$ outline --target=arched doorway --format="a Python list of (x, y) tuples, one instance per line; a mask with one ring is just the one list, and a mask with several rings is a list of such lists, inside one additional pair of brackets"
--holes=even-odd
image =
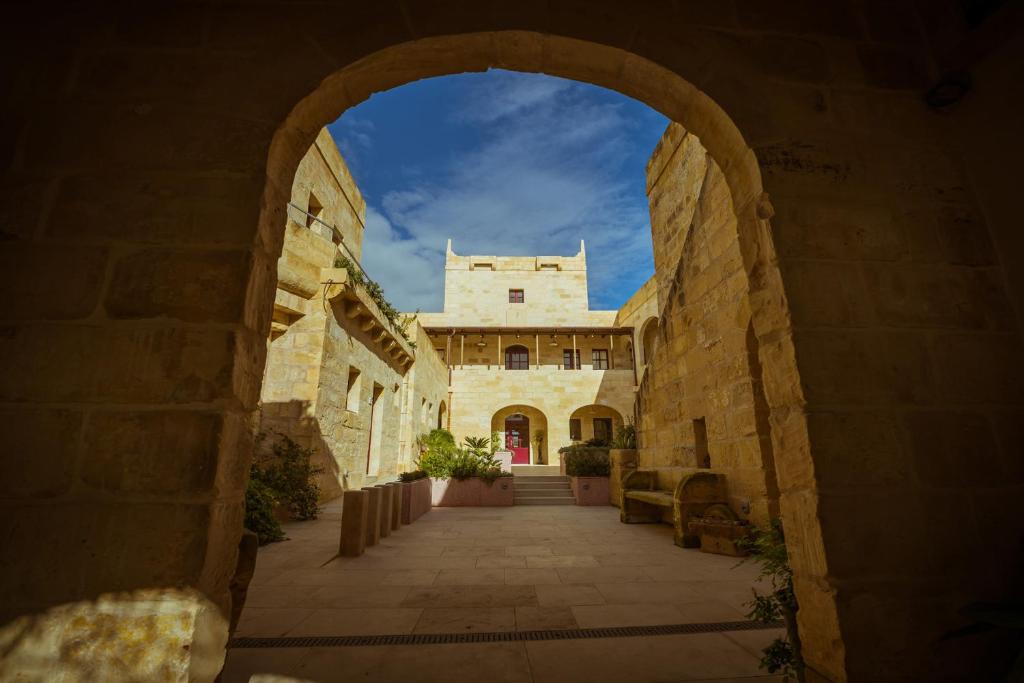
[(442, 429), (447, 428), (446, 422), (447, 414), (447, 407), (445, 401), (441, 401), (439, 405), (437, 420), (437, 428)]
[(505, 432), (504, 447), (512, 452), (512, 464), (530, 464), (530, 422), (528, 417), (520, 413), (515, 413), (505, 418), (504, 425)]
[(513, 464), (550, 464), (548, 438), (548, 421), (544, 412), (534, 406), (523, 404), (512, 404), (499, 409), (494, 412), (491, 419), (491, 433), (495, 435), (500, 446), (513, 452)]
[(605, 445), (609, 445), (618, 431), (623, 427), (624, 421), (621, 413), (610, 406), (595, 404), (579, 407), (569, 417), (570, 438), (572, 442), (582, 442), (593, 441)]

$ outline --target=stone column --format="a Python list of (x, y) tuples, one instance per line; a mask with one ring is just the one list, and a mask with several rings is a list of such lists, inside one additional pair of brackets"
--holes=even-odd
[(367, 537), (366, 532), (368, 517), (368, 504), (369, 494), (362, 490), (348, 490), (343, 493), (341, 528), (339, 550), (340, 555), (346, 557), (355, 557), (361, 555), (365, 550)]
[(361, 490), (367, 493), (367, 521), (365, 535), (365, 546), (371, 546), (378, 544), (380, 540), (380, 526), (381, 512), (382, 490), (376, 487), (365, 487)]
[(380, 491), (380, 504), (379, 533), (381, 538), (385, 538), (391, 535), (391, 522), (394, 492), (392, 488), (386, 484), (378, 484), (373, 487)]

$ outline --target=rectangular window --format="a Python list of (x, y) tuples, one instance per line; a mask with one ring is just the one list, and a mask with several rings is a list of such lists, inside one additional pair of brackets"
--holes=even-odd
[(609, 369), (609, 363), (608, 350), (604, 349), (593, 349), (592, 351), (593, 369)]
[(582, 437), (581, 420), (573, 418), (569, 420), (570, 438), (573, 441), (581, 441)]
[(610, 442), (612, 437), (612, 422), (611, 418), (593, 418), (594, 438), (601, 441)]
[(580, 368), (580, 350), (576, 349), (574, 354), (574, 349), (563, 349), (563, 368), (569, 370)]
[(698, 468), (711, 468), (711, 463), (708, 444), (706, 421), (704, 417), (693, 420), (693, 426), (695, 443), (696, 463)]
[(509, 297), (509, 303), (524, 303), (524, 289), (508, 289)]
[(349, 411), (355, 412), (359, 412), (361, 381), (361, 374), (359, 370), (350, 367), (349, 372), (347, 388), (347, 404), (346, 406)]

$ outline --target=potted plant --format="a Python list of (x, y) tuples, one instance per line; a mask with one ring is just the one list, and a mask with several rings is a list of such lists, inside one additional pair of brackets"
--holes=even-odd
[(564, 455), (566, 471), (570, 478), (571, 486), (577, 505), (609, 505), (608, 483), (610, 466), (607, 449), (583, 446), (573, 446), (560, 450)]
[(421, 441), (426, 447), (416, 465), (430, 476), (432, 505), (437, 506), (512, 506), (514, 499), (514, 491), (508, 478), (512, 474), (503, 471), (491, 448), (491, 439), (487, 437), (467, 437), (461, 445), (456, 445), (453, 437), (444, 430), (434, 430), (426, 437), (422, 437)]
[(609, 502), (618, 507), (621, 495), (622, 481), (626, 474), (637, 467), (637, 435), (635, 425), (630, 420), (615, 433), (609, 452), (610, 465), (609, 488)]

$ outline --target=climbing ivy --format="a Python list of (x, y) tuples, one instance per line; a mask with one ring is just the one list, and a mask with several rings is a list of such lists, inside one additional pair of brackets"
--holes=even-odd
[(344, 268), (347, 272), (351, 283), (355, 286), (360, 286), (376, 305), (393, 329), (415, 350), (417, 344), (409, 337), (408, 328), (414, 316), (403, 316), (384, 296), (383, 290), (379, 284), (367, 278), (359, 267), (351, 260), (340, 254), (335, 257), (334, 268)]

